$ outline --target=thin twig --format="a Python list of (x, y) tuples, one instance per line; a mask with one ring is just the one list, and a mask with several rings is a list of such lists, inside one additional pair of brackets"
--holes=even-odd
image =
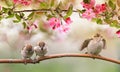
[[(85, 54), (78, 54), (74, 53), (70, 53), (68, 54), (55, 54), (51, 55), (38, 58), (39, 59), (35, 62), (38, 63), (40, 62), (38, 61), (42, 61), (51, 59), (55, 58), (68, 57), (80, 57), (89, 58), (93, 58), (93, 56), (96, 60), (97, 59), (108, 61), (113, 63), (120, 64), (120, 61), (118, 60), (114, 60), (114, 59), (101, 56), (96, 56)], [(18, 63), (22, 63), (26, 62), (22, 59), (0, 59), (0, 63), (16, 63), (14, 64)], [(33, 63), (34, 65), (34, 61), (32, 60), (27, 60), (27, 63)], [(94, 60), (93, 59), (93, 61), (94, 61)]]
[[(24, 10), (18, 11), (14, 11), (15, 13), (26, 12), (47, 12), (52, 10), (50, 9), (39, 9), (37, 10)], [(64, 12), (69, 11), (67, 10), (60, 10)], [(73, 10), (73, 12), (79, 12), (77, 10)], [(53, 10), (56, 11), (58, 10)]]

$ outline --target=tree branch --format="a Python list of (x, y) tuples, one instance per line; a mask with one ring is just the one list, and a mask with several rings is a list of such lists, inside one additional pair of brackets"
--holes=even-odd
[[(18, 11), (14, 11), (15, 13), (26, 12), (47, 12), (52, 10), (50, 9), (39, 9), (37, 10), (24, 10)], [(69, 11), (67, 10), (60, 10), (64, 12)], [(77, 10), (73, 10), (73, 12), (79, 12)], [(53, 10), (56, 11), (58, 10)]]
[[(89, 58), (93, 58), (107, 61), (118, 64), (120, 64), (120, 61), (118, 60), (111, 59), (106, 57), (98, 56), (91, 55), (85, 54), (69, 53), (70, 54), (66, 53), (68, 54), (55, 54), (47, 56), (41, 57), (40, 56), (36, 62), (35, 62), (32, 60), (28, 60), (25, 62), (30, 63), (34, 63), (32, 64), (37, 63), (39, 63), (39, 61), (42, 61), (55, 58), (68, 57), (80, 57)], [(26, 60), (20, 59), (0, 59), (0, 63), (24, 63), (25, 61)]]

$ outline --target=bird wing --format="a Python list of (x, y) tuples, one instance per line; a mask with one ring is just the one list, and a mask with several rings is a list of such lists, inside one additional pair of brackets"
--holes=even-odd
[(92, 40), (92, 38), (90, 39), (86, 39), (83, 43), (81, 48), (80, 51), (81, 51), (89, 45), (87, 44), (91, 41), (89, 40)]
[(101, 40), (103, 41), (103, 49), (107, 48), (106, 47), (106, 40), (105, 39)]

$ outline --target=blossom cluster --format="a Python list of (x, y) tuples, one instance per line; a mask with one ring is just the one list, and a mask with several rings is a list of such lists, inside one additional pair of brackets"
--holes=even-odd
[(57, 31), (61, 33), (63, 32), (67, 32), (69, 30), (69, 26), (72, 22), (71, 18), (69, 17), (64, 20), (59, 20), (61, 19), (53, 17), (49, 19), (48, 22), (49, 25), (51, 29)]
[(95, 0), (90, 0), (90, 2), (84, 2), (85, 1), (83, 0), (83, 3), (82, 1), (81, 4), (83, 6), (84, 10), (83, 14), (82, 12), (82, 17), (88, 19), (86, 20), (90, 20), (96, 17), (97, 15), (102, 13), (106, 11), (106, 4), (105, 3), (101, 4), (95, 4)]
[[(71, 18), (69, 17), (64, 20), (60, 20), (59, 18), (53, 17), (49, 19), (48, 22), (48, 28), (50, 28), (55, 31), (59, 33), (65, 33), (69, 31), (70, 27), (70, 25), (72, 22)], [(35, 20), (35, 21), (31, 23), (32, 22), (28, 22), (27, 25), (27, 29), (29, 32), (29, 33), (33, 30), (38, 28), (38, 20)]]
[[(117, 11), (116, 6), (117, 6), (115, 2), (111, 0), (107, 0), (109, 1), (101, 4), (97, 4), (95, 0), (83, 0), (80, 4), (82, 5), (83, 9), (81, 10), (77, 9), (79, 10), (74, 10), (73, 4), (70, 4), (69, 8), (65, 10), (60, 7), (61, 5), (61, 1), (58, 5), (54, 11), (54, 9), (52, 10), (52, 6), (57, 6), (53, 4), (55, 4), (54, 0), (49, 1), (43, 0), (12, 0), (14, 4), (15, 7), (20, 4), (20, 5), (27, 6), (33, 3), (39, 2), (40, 4), (40, 9), (44, 11), (45, 8), (45, 11), (50, 11), (45, 13), (46, 17), (47, 15), (48, 22), (47, 20), (48, 27), (54, 31), (56, 31), (60, 33), (65, 33), (69, 31), (70, 29), (70, 25), (72, 22), (71, 18), (69, 17), (71, 16), (73, 12), (78, 12), (83, 17), (81, 18), (85, 18), (90, 21), (93, 19), (93, 21), (97, 21), (95, 22), (99, 24), (105, 23), (108, 24), (113, 27), (120, 28), (119, 15), (118, 13), (117, 15)], [(23, 20), (23, 24), (22, 22), (24, 28), (28, 30), (30, 32), (34, 29), (38, 28), (38, 22), (39, 21), (35, 20), (36, 21), (31, 23), (30, 21), (34, 21), (31, 19), (35, 19), (32, 17), (38, 16), (36, 15), (40, 13), (34, 13), (34, 11), (30, 14), (28, 15), (30, 16), (25, 17), (24, 12), (22, 13), (18, 13), (13, 10), (14, 9), (7, 8), (0, 6), (0, 20), (4, 18), (9, 18), (16, 17), (16, 20), (12, 21), (16, 23), (17, 23)], [(120, 36), (120, 31), (119, 29), (116, 33), (118, 36), (119, 38)], [(114, 18), (118, 18), (119, 19), (114, 19)], [(51, 3), (46, 3), (49, 2)], [(24, 10), (27, 11), (29, 10)], [(50, 5), (51, 7), (49, 7)], [(119, 7), (119, 4), (118, 5)]]
[(27, 25), (27, 29), (29, 32), (29, 33), (33, 30), (38, 28), (38, 20), (36, 20), (32, 23), (28, 23)]
[(21, 4), (25, 6), (27, 6), (31, 4), (32, 2), (32, 0), (13, 0), (13, 3), (16, 4)]

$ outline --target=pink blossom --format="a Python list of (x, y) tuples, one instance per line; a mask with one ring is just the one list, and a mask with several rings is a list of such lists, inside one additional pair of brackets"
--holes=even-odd
[(23, 4), (21, 5), (27, 6), (31, 4), (32, 2), (32, 0), (13, 0), (14, 4)]
[(90, 3), (86, 3), (82, 2), (81, 3), (83, 7), (83, 8), (88, 9), (93, 8), (95, 4), (95, 0), (90, 0)]
[(27, 26), (27, 28), (29, 31), (29, 33), (34, 29), (38, 28), (38, 20), (35, 20), (32, 24)]
[(33, 22), (33, 25), (36, 29), (38, 26), (38, 20), (36, 20)]
[(106, 4), (101, 4), (101, 10), (102, 12), (106, 10)]
[(65, 25), (61, 25), (58, 29), (59, 34), (60, 33), (64, 33), (68, 32), (70, 28), (68, 27), (70, 26)]
[[(48, 23), (51, 28), (59, 33), (66, 33), (69, 29), (69, 24), (72, 22), (70, 18), (69, 17), (64, 20), (63, 21), (63, 22), (59, 20), (61, 19), (57, 18), (53, 17), (54, 18), (50, 18), (48, 21)], [(61, 25), (61, 23), (62, 23), (62, 24)]]
[(31, 1), (24, 1), (20, 3), (24, 5), (27, 6), (31, 4)]
[(95, 11), (93, 11), (97, 14), (101, 14), (99, 13), (105, 12), (106, 8), (106, 4), (97, 4), (95, 7)]
[(48, 23), (53, 30), (54, 30), (60, 27), (61, 23), (60, 19), (58, 18), (53, 17), (49, 19), (48, 22)]
[(19, 0), (13, 0), (14, 4), (18, 3)]
[(95, 14), (92, 9), (86, 9), (86, 10), (82, 15), (82, 17), (87, 19), (90, 20), (93, 18), (95, 18), (96, 15)]
[(72, 23), (72, 21), (70, 17), (69, 17), (65, 19), (66, 24), (70, 25), (68, 24)]
[(43, 2), (45, 0), (38, 0), (38, 2)]
[(119, 38), (120, 38), (120, 31), (119, 29), (116, 33)]

